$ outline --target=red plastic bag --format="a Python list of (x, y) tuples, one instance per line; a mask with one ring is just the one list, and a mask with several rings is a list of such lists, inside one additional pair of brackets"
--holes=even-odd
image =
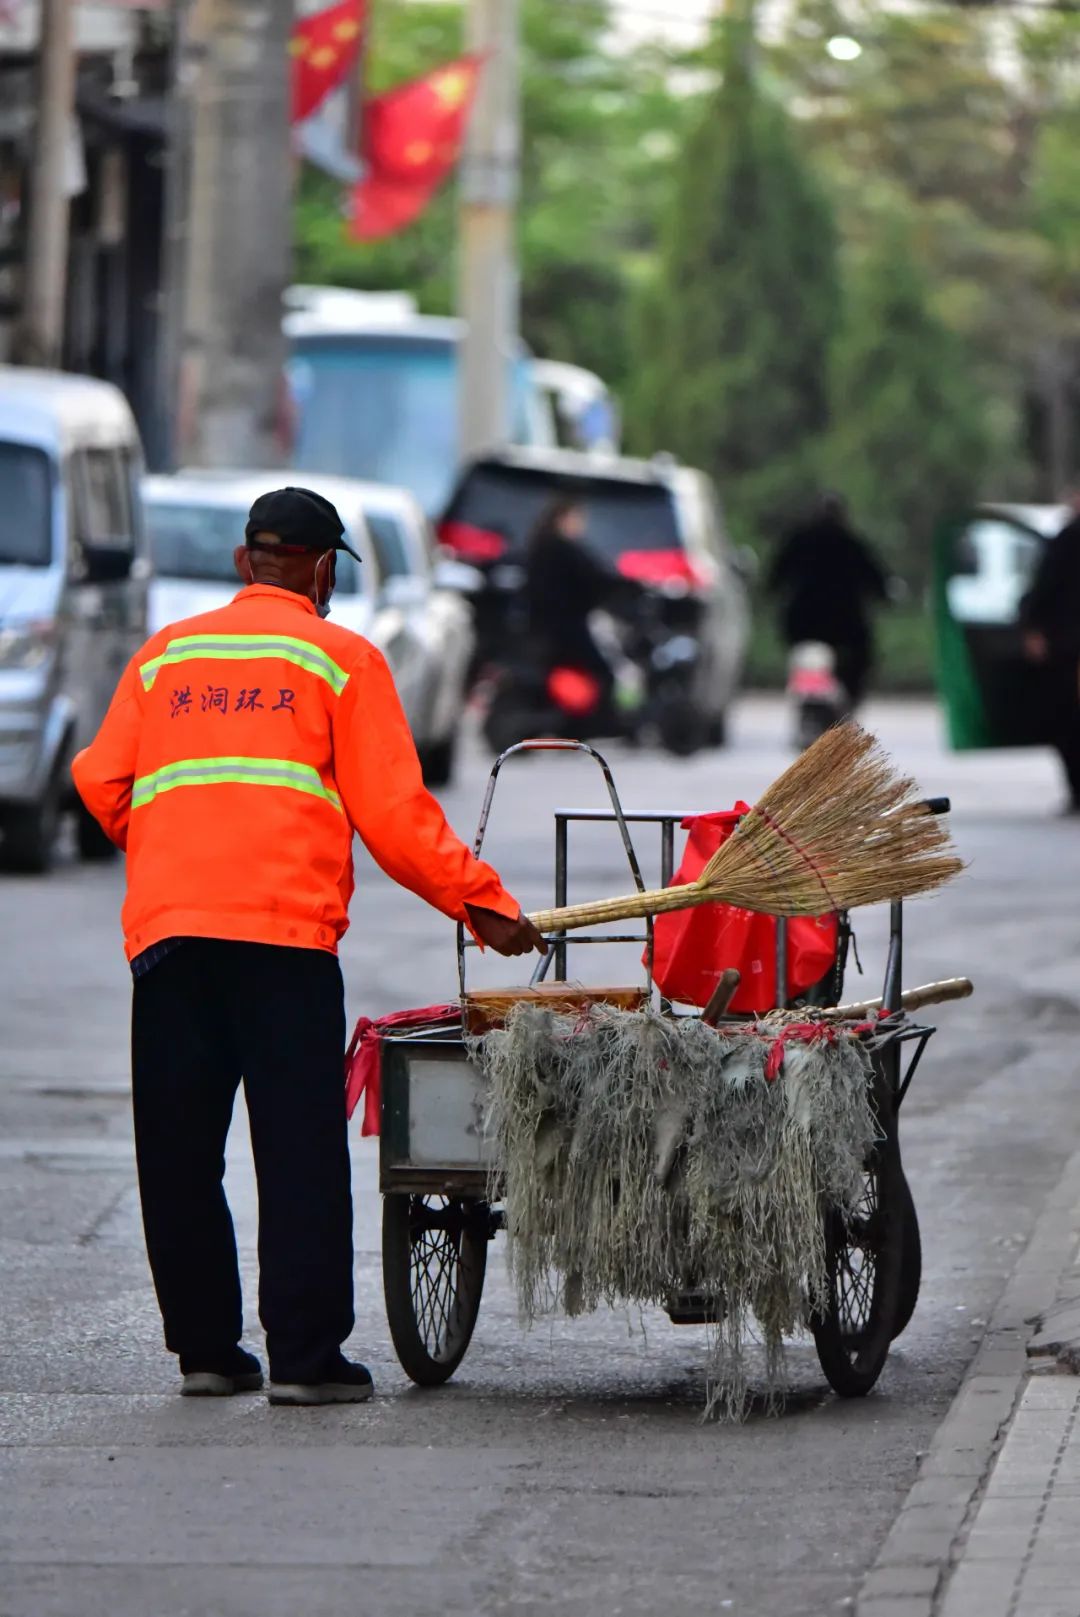
[[(733, 1011), (764, 1012), (776, 1005), (776, 921), (771, 917), (730, 905), (713, 904), (657, 917), (654, 928), (654, 975), (661, 992), (672, 1001), (705, 1007), (723, 970), (732, 966), (740, 971), (742, 981), (730, 1007)], [(829, 914), (814, 918), (794, 918), (788, 922), (787, 970), (789, 999), (806, 991), (824, 976), (835, 960), (838, 938), (837, 916)], [(689, 817), (681, 825), (690, 834), (674, 884), (695, 882), (713, 854), (730, 837), (741, 816), (749, 811), (749, 804), (738, 802), (732, 811)]]

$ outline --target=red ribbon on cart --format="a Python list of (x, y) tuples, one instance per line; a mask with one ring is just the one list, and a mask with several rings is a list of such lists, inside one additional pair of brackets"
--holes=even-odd
[(460, 1005), (444, 1004), (390, 1013), (378, 1019), (359, 1018), (345, 1056), (345, 1099), (347, 1119), (351, 1119), (362, 1095), (365, 1099), (361, 1136), (376, 1136), (380, 1133), (382, 1076), (381, 1063), (382, 1038), (387, 1032), (418, 1027), (430, 1022), (460, 1021)]
[(835, 1043), (840, 1032), (859, 1035), (873, 1030), (875, 1022), (871, 1020), (854, 1025), (819, 1022), (789, 1023), (770, 1040), (764, 1075), (768, 1082), (774, 1082), (782, 1073), (786, 1047), (790, 1043)]

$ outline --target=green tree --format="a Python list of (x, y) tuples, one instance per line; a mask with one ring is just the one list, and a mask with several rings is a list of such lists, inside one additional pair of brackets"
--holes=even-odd
[(849, 497), (857, 521), (881, 548), (893, 570), (919, 587), (928, 580), (933, 534), (942, 517), (969, 504), (979, 491), (989, 445), (984, 403), (963, 343), (933, 312), (927, 280), (912, 250), (909, 228), (901, 221), (892, 221), (851, 277), (845, 330), (837, 345), (832, 372), (833, 424), (827, 461), (832, 482)]
[(639, 378), (630, 409), (634, 442), (641, 449), (667, 448), (715, 476), (736, 532), (752, 542), (766, 540), (812, 483), (820, 444), (828, 422), (828, 356), (839, 313), (835, 233), (830, 205), (802, 156), (787, 113), (760, 88), (752, 57), (752, 16), (747, 10), (723, 29), (721, 87), (709, 96), (679, 155), (677, 190), (657, 280), (644, 294), (637, 321)]
[[(924, 267), (935, 312), (964, 342), (986, 403), (995, 453), (983, 492), (1004, 499), (1047, 493), (1056, 480), (1049, 463), (1061, 453), (1061, 405), (1077, 360), (1063, 355), (1071, 318), (1061, 272), (1060, 238), (1080, 189), (1080, 152), (1071, 131), (1055, 147), (1047, 129), (1068, 123), (1080, 62), (1080, 17), (943, 4), (898, 10), (867, 0), (799, 0), (787, 16), (783, 37), (769, 53), (770, 69), (799, 111), (803, 138), (833, 196), (844, 245), (855, 254), (870, 248), (893, 217), (907, 218)], [(836, 61), (826, 47), (836, 34), (853, 35), (862, 49), (857, 59)]]

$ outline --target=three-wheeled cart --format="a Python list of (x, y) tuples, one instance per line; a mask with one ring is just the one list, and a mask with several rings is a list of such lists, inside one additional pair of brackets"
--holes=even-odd
[[(385, 1300), (394, 1347), (405, 1372), (419, 1385), (435, 1386), (451, 1378), (467, 1351), (481, 1304), (489, 1245), (506, 1221), (496, 1198), (492, 1198), (492, 1142), (485, 1136), (485, 1079), (469, 1056), (464, 1019), (467, 951), (471, 943), (459, 928), (458, 953), (463, 1018), (387, 1035), (383, 1041), (380, 1185), (383, 1196), (382, 1252)], [(823, 1372), (838, 1395), (853, 1397), (868, 1394), (882, 1370), (891, 1343), (907, 1327), (916, 1305), (921, 1277), (920, 1231), (901, 1157), (898, 1115), (933, 1029), (896, 1010), (881, 1014), (866, 1033), (878, 1138), (865, 1162), (862, 1192), (854, 1209), (822, 1208), (827, 1266), (827, 1304), (810, 1322)], [(684, 812), (623, 811), (610, 766), (584, 742), (524, 742), (500, 756), (491, 772), (474, 846), (480, 854), (500, 770), (514, 752), (537, 750), (579, 751), (594, 759), (604, 776), (611, 807), (605, 810), (561, 810), (555, 813), (555, 905), (567, 904), (570, 827), (585, 822), (616, 825), (637, 890), (645, 890), (633, 832), (659, 833), (662, 883), (672, 881), (676, 833)], [(645, 989), (652, 991), (652, 922), (640, 933), (555, 936), (532, 981), (566, 981), (569, 946), (615, 942), (644, 944)], [(898, 1008), (902, 998), (903, 906), (893, 903), (881, 1005)], [(839, 957), (814, 1001), (818, 1006), (839, 1004), (850, 931), (841, 916)], [(706, 1323), (711, 1317), (709, 1300), (692, 1294), (673, 1299), (667, 1312), (674, 1323)], [(777, 923), (777, 999), (786, 1005), (786, 924)], [(933, 812), (948, 812), (947, 799), (931, 802)], [(717, 961), (718, 977), (728, 962)]]

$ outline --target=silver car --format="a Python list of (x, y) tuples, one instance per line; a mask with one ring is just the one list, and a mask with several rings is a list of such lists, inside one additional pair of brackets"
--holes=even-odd
[(148, 567), (139, 492), (143, 458), (135, 421), (122, 394), (110, 384), (56, 373), (0, 367), (0, 857), (6, 867), (42, 872), (51, 862), (61, 813), (68, 806), (76, 807), (79, 851), (86, 858), (110, 857), (113, 847), (76, 799), (70, 777), (70, 759), (97, 731), (124, 666), (145, 638)]

